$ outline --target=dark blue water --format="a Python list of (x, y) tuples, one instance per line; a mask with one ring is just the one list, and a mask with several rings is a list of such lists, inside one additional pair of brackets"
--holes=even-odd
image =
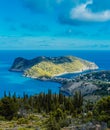
[[(61, 85), (57, 83), (52, 82), (48, 82), (40, 81), (24, 77), (23, 77), (21, 73), (17, 73), (9, 72), (8, 70), (12, 64), (14, 59), (17, 57), (22, 57), (30, 59), (34, 58), (38, 56), (59, 56), (70, 55), (77, 56), (84, 59), (94, 62), (100, 67), (100, 69), (106, 70), (110, 70), (110, 51), (0, 51), (0, 96), (1, 98), (4, 94), (4, 91), (9, 92), (10, 92), (12, 95), (15, 91), (17, 95), (22, 96), (24, 92), (29, 95), (38, 94), (42, 92), (47, 92), (49, 88), (50, 89), (51, 89), (53, 93), (57, 93), (59, 92), (59, 88)], [(70, 76), (71, 77), (72, 75), (73, 74), (69, 75), (68, 74), (68, 78)]]

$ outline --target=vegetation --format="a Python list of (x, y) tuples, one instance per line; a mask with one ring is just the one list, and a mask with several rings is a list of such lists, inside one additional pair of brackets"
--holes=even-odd
[[(105, 97), (95, 103), (94, 102), (86, 101), (84, 99), (80, 92), (76, 92), (74, 96), (72, 97), (67, 97), (61, 94), (62, 93), (56, 94), (52, 94), (50, 90), (49, 89), (48, 94), (42, 93), (38, 95), (33, 96), (29, 96), (25, 94), (22, 98), (20, 97), (16, 97), (16, 93), (12, 97), (9, 93), (8, 97), (5, 93), (4, 98), (3, 97), (0, 101), (0, 120), (3, 122), (0, 122), (0, 126), (4, 128), (10, 128), (15, 128), (19, 130), (33, 130), (37, 129), (46, 130), (59, 130), (64, 127), (68, 127), (74, 120), (74, 125), (78, 125), (78, 123), (85, 123), (94, 120), (101, 122), (102, 121), (107, 122), (109, 128), (110, 126), (110, 107), (109, 109), (110, 103), (110, 96)], [(6, 125), (3, 124), (8, 124)]]
[(15, 98), (5, 97), (2, 99), (1, 98), (0, 105), (0, 115), (5, 117), (6, 119), (10, 120), (17, 114), (18, 108), (18, 103), (13, 99)]
[(96, 117), (99, 121), (103, 121), (108, 122), (108, 126), (110, 126), (110, 96), (106, 97), (105, 97), (100, 100), (96, 103), (94, 113)]
[[(95, 84), (96, 87), (92, 93), (94, 98), (94, 95), (99, 96), (103, 96), (110, 95), (110, 71), (99, 71), (97, 72), (92, 72), (85, 74), (81, 74), (83, 75), (78, 76), (75, 78), (74, 78), (72, 82), (74, 82), (74, 84), (78, 82), (78, 83), (82, 81), (83, 83), (82, 87), (83, 85), (84, 87), (84, 83), (86, 88), (87, 87), (87, 89), (90, 89), (91, 90)], [(87, 83), (88, 84), (88, 88), (87, 85)], [(83, 91), (86, 92), (86, 90)], [(92, 84), (92, 88), (91, 86)], [(68, 87), (69, 89), (69, 86)], [(80, 89), (81, 91), (81, 88)]]
[(103, 71), (91, 72), (77, 77), (76, 79), (83, 80), (93, 81), (97, 81), (110, 82), (110, 71), (106, 70), (108, 71)]
[[(45, 60), (38, 63), (33, 66), (25, 71), (25, 75), (31, 77), (37, 77), (35, 78), (39, 77), (41, 78), (43, 77), (47, 77), (45, 78), (49, 77), (49, 78), (54, 76), (59, 75), (63, 73), (69, 73), (78, 71), (82, 71), (90, 69), (96, 68), (95, 64), (92, 63), (78, 58), (71, 56), (66, 56), (68, 57), (63, 57), (54, 61), (56, 59), (52, 60), (46, 60), (45, 62)], [(67, 61), (64, 60), (66, 59)]]

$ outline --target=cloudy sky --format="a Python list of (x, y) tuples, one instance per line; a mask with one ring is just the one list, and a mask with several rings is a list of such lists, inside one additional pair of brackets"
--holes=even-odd
[(62, 50), (110, 50), (110, 0), (0, 0), (0, 50), (31, 50), (45, 50)]

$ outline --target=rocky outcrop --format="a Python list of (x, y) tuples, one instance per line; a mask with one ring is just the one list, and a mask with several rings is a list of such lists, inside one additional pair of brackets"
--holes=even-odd
[(64, 93), (67, 93), (69, 95), (73, 95), (76, 93), (74, 92), (79, 92), (79, 90), (82, 94), (84, 96), (92, 94), (94, 91), (98, 90), (98, 87), (90, 82), (78, 81), (80, 82), (69, 82), (61, 87), (61, 91)]

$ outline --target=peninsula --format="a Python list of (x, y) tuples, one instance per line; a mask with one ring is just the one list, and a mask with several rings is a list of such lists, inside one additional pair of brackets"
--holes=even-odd
[(98, 67), (95, 63), (87, 61), (88, 60), (84, 60), (80, 58), (72, 56), (67, 56), (51, 57), (47, 57), (41, 56), (30, 60), (25, 59), (21, 57), (16, 58), (11, 68), (9, 69), (10, 71), (23, 72), (24, 76), (34, 78), (45, 79), (43, 78), (48, 79), (50, 79), (56, 76), (68, 73), (71, 73), (82, 72), (86, 70), (93, 70), (98, 69)]

